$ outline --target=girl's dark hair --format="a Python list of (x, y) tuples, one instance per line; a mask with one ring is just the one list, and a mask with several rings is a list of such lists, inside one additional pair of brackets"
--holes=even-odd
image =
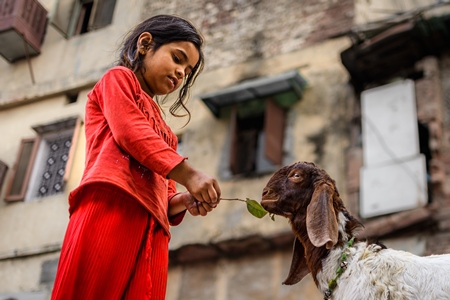
[[(204, 41), (202, 36), (190, 22), (180, 17), (168, 15), (156, 15), (144, 21), (135, 27), (128, 35), (125, 39), (122, 47), (120, 50), (119, 60), (117, 65), (126, 67), (136, 72), (143, 68), (143, 60), (144, 56), (140, 54), (137, 48), (137, 42), (140, 35), (145, 32), (149, 32), (152, 36), (152, 41), (151, 45), (142, 45), (149, 50), (155, 51), (159, 49), (162, 45), (173, 42), (187, 41), (193, 43), (199, 53), (199, 58), (198, 62), (190, 73), (184, 78), (184, 82), (179, 92), (178, 99), (171, 106), (169, 110), (173, 116), (178, 117), (188, 116), (188, 120), (186, 124), (190, 121), (191, 115), (185, 104), (189, 97), (189, 91), (199, 74), (203, 70), (204, 64), (204, 57), (202, 49)], [(176, 112), (181, 108), (185, 110), (187, 114), (180, 115)]]

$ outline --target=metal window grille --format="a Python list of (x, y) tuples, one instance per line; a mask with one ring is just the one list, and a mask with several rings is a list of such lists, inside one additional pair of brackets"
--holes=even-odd
[(72, 141), (72, 134), (65, 136), (47, 140), (45, 141), (47, 146), (48, 152), (45, 164), (40, 179), (36, 196), (39, 197), (43, 197), (59, 193), (63, 191), (64, 183), (64, 177), (66, 165), (69, 158), (69, 153)]

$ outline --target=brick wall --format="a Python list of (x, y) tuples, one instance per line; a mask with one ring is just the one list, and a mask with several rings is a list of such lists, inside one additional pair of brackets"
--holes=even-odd
[[(432, 158), (430, 162), (430, 168), (431, 182), (429, 186), (433, 201), (428, 206), (385, 216), (362, 220), (366, 227), (361, 236), (381, 238), (389, 236), (413, 235), (423, 233), (427, 238), (425, 254), (450, 253), (450, 191), (448, 187), (450, 179), (450, 98), (450, 60), (448, 55), (440, 59), (433, 57), (427, 57), (418, 62), (415, 67), (419, 71), (423, 72), (423, 77), (415, 81), (418, 120), (429, 128), (429, 146), (432, 153)], [(362, 150), (359, 140), (359, 122), (355, 122), (353, 130), (353, 145), (348, 152), (348, 168), (347, 172), (349, 197), (348, 202), (349, 209), (353, 214), (358, 215), (359, 190), (359, 170), (362, 164)], [(355, 120), (359, 120), (360, 115), (359, 111), (355, 111)]]
[[(271, 1), (267, 0), (245, 0), (241, 1), (219, 0), (210, 1), (204, 0), (178, 1), (148, 1), (143, 13), (145, 17), (161, 13), (173, 13), (189, 19), (200, 29), (206, 40), (205, 54), (207, 62), (206, 69), (222, 68), (256, 59), (262, 59), (298, 50), (325, 40), (336, 34), (349, 30), (353, 22), (354, 10), (354, 1), (345, 0), (339, 1), (318, 1), (308, 0), (304, 1), (290, 0)], [(257, 74), (247, 74), (246, 77), (253, 77)]]

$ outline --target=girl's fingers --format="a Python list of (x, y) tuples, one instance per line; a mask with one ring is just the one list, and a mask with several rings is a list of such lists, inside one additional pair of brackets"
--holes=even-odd
[(219, 200), (219, 195), (214, 187), (215, 186), (212, 186), (205, 190), (202, 194), (203, 202), (207, 202), (207, 203), (216, 205)]
[(214, 179), (213, 185), (216, 196), (217, 201), (218, 203), (221, 195), (221, 192), (220, 187), (217, 181), (215, 180)]
[(196, 200), (195, 198), (191, 196), (192, 198), (192, 202), (186, 206), (190, 214), (194, 216), (199, 216), (197, 215), (205, 216), (211, 211), (215, 208), (216, 204), (211, 204), (207, 202), (203, 201)]
[[(206, 216), (208, 212), (205, 208), (203, 204), (204, 203), (198, 202), (197, 205), (199, 214), (202, 216)], [(206, 205), (208, 205), (207, 203)]]
[(195, 201), (193, 202), (189, 205), (188, 206), (187, 208), (189, 212), (192, 216), (197, 216), (199, 215), (199, 211), (198, 206), (200, 205), (199, 202)]
[(211, 203), (216, 204), (218, 200), (219, 199), (215, 189), (211, 189), (207, 192), (209, 192), (209, 196), (211, 201)]
[(201, 196), (202, 198), (202, 202), (206, 202), (211, 204), (215, 202), (215, 201), (213, 202), (214, 199), (213, 194), (209, 189), (203, 191)]
[(213, 210), (216, 207), (206, 202), (202, 202), (201, 204), (206, 211), (209, 212)]

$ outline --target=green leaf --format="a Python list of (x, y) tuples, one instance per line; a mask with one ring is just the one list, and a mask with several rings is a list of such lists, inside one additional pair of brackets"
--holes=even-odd
[(258, 218), (262, 218), (263, 217), (268, 213), (257, 201), (252, 199), (246, 198), (247, 210), (254, 216)]

